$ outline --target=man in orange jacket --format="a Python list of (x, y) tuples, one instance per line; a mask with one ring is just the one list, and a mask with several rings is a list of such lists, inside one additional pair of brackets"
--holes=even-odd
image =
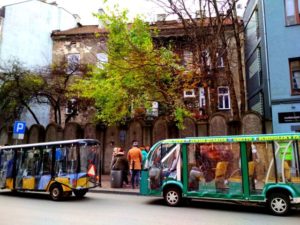
[(134, 140), (132, 143), (132, 147), (133, 146), (128, 152), (127, 157), (129, 162), (131, 173), (131, 180), (132, 188), (134, 188), (134, 187), (139, 185), (140, 174), (141, 168), (142, 158), (142, 154), (140, 148), (138, 148), (138, 142)]

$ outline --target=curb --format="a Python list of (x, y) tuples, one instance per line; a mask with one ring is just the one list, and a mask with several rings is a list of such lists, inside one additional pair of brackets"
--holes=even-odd
[(130, 195), (134, 195), (138, 196), (141, 194), (138, 192), (122, 191), (118, 190), (98, 190), (90, 189), (89, 192), (96, 193), (102, 193), (115, 194)]

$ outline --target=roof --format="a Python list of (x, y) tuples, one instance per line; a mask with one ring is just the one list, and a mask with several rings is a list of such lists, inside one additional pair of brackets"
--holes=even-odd
[(57, 5), (55, 1), (51, 3), (47, 3), (46, 1), (42, 0), (26, 0), (22, 1), (6, 5), (3, 7), (9, 6), (21, 4), (32, 1), (38, 1), (45, 4), (52, 5)]
[(12, 6), (25, 3), (33, 1), (35, 1), (45, 4), (52, 6), (53, 6), (57, 7), (61, 9), (74, 16), (74, 14), (73, 14), (64, 8), (59, 6), (58, 5), (55, 0), (52, 2), (47, 2), (44, 0), (25, 0), (23, 1), (22, 1), (10, 4), (4, 5), (3, 8), (6, 7)]
[(222, 143), (243, 142), (255, 142), (276, 141), (283, 141), (300, 140), (300, 136), (299, 133), (279, 133), (277, 134), (261, 134), (245, 135), (223, 136), (218, 136), (196, 137), (192, 137), (173, 139), (166, 139), (159, 142), (161, 143)]
[[(181, 21), (175, 20), (171, 20), (169, 21), (158, 21), (150, 25), (151, 28), (160, 30), (159, 31), (159, 35), (157, 35), (161, 37), (164, 36), (176, 36), (185, 35), (184, 28), (184, 27)], [(57, 30), (52, 32), (52, 37), (66, 36), (83, 35), (88, 35), (98, 33), (106, 34), (107, 33), (105, 29), (103, 28), (99, 28), (98, 25), (80, 25), (80, 23), (78, 27), (62, 31)], [(224, 23), (226, 25), (230, 25), (232, 24), (231, 20), (225, 18)], [(208, 19), (203, 22), (203, 26), (209, 26), (209, 21)], [(132, 24), (128, 24), (129, 27)], [(199, 23), (200, 25), (200, 20)]]
[(81, 26), (80, 24), (80, 26), (66, 30), (62, 31), (57, 30), (52, 32), (52, 36), (61, 36), (76, 35), (89, 34), (102, 33), (106, 33), (105, 29), (99, 29), (98, 25), (87, 25)]

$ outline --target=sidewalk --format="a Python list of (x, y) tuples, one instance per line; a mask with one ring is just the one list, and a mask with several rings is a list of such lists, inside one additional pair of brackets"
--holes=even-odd
[(101, 187), (98, 187), (90, 189), (89, 192), (104, 193), (124, 194), (137, 195), (139, 195), (140, 190), (139, 189), (139, 188), (132, 189), (130, 185), (128, 186), (130, 187), (122, 188), (111, 188), (111, 179), (110, 175), (101, 175)]

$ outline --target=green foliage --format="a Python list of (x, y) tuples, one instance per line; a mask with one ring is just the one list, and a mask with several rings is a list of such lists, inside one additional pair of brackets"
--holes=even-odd
[(179, 129), (185, 129), (184, 124), (183, 126), (184, 122), (184, 118), (187, 117), (191, 116), (191, 114), (188, 110), (184, 108), (178, 108), (180, 107), (176, 108), (175, 113), (175, 120)]
[[(152, 101), (156, 101), (166, 109), (166, 115), (170, 115), (170, 118), (175, 118), (179, 124), (184, 120), (179, 116), (185, 116), (184, 107), (182, 100), (180, 81), (180, 74), (182, 71), (178, 58), (170, 49), (163, 47), (155, 49), (151, 34), (150, 26), (137, 16), (129, 25), (126, 11), (119, 12), (116, 8), (110, 15), (106, 14), (97, 16), (108, 32), (107, 45), (108, 62), (101, 68), (96, 68), (83, 79), (78, 79), (73, 86), (69, 89), (75, 93), (80, 93), (81, 97), (93, 99), (97, 109), (97, 119), (109, 125), (121, 123), (133, 115), (134, 109), (141, 108), (147, 109), (152, 105)], [(180, 108), (182, 113), (178, 113), (176, 108)], [(98, 38), (102, 35), (98, 33)]]
[[(19, 117), (23, 109), (26, 108), (31, 111), (30, 107), (30, 103), (34, 97), (36, 97), (41, 89), (44, 87), (45, 83), (41, 76), (30, 71), (24, 68), (24, 67), (20, 62), (16, 61), (8, 62), (6, 66), (1, 66), (0, 81), (1, 82), (0, 89), (0, 113), (1, 119), (7, 123), (11, 122)], [(35, 115), (32, 116), (36, 119)], [(35, 122), (39, 123), (38, 121)]]

